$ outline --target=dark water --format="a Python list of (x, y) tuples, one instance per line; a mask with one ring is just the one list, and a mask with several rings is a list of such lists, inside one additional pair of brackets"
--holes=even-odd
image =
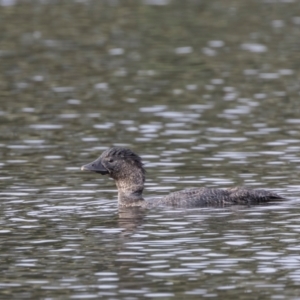
[[(81, 1), (42, 1), (0, 0), (0, 202), (0, 256), (1, 260), (0, 299), (192, 299), (207, 298), (230, 299), (300, 299), (300, 191), (299, 178), (300, 156), (300, 74), (299, 69), (300, 3), (292, 0), (262, 1), (207, 0)], [(237, 185), (272, 189), (289, 199), (285, 202), (255, 207), (210, 208), (191, 210), (164, 209), (144, 211), (117, 209), (115, 184), (104, 176), (80, 172), (80, 166), (94, 159), (111, 144), (130, 147), (142, 156), (147, 169), (146, 196), (160, 196), (181, 188), (202, 186), (222, 188)]]

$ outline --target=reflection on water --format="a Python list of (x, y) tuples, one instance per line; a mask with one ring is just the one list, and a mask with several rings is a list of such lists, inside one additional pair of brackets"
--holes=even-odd
[[(38, 1), (0, 0), (1, 45), (0, 50), (0, 170), (0, 222), (2, 275), (0, 279), (0, 294), (2, 299), (99, 299), (140, 299), (145, 298), (176, 299), (205, 297), (228, 299), (253, 299), (253, 292), (258, 298), (293, 299), (298, 297), (299, 273), (299, 158), (300, 143), (299, 92), (297, 44), (300, 28), (299, 3), (295, 1), (168, 1), (164, 0), (130, 1)], [(142, 156), (147, 172), (146, 197), (165, 195), (171, 191), (197, 186), (224, 187), (239, 185), (269, 188), (288, 198), (286, 202), (254, 207), (236, 207), (220, 209), (174, 210), (169, 208), (156, 210), (124, 209), (118, 210), (114, 183), (105, 177), (80, 173), (80, 166), (113, 145), (130, 147)]]

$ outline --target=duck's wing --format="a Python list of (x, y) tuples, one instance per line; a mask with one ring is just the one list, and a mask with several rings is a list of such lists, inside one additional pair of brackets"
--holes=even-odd
[(206, 188), (190, 188), (192, 189), (187, 189), (180, 191), (173, 192), (159, 200), (160, 205), (164, 205), (178, 207), (195, 207), (216, 206), (224, 206), (230, 204), (228, 203), (229, 197), (228, 199), (229, 194), (227, 190)]

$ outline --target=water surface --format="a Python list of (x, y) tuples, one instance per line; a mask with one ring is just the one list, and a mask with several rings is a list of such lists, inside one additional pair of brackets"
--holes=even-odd
[[(300, 143), (298, 42), (300, 31), (300, 9), (298, 1), (179, 1), (157, 0), (131, 1), (33, 1), (1, 0), (0, 5), (0, 133), (0, 190), (1, 210), (0, 214), (1, 258), (0, 295), (1, 299), (196, 299), (202, 298), (233, 299), (297, 299), (299, 295), (299, 211), (299, 158)], [(143, 211), (117, 208), (115, 184), (105, 176), (80, 172), (80, 166), (91, 161), (112, 145), (129, 147), (142, 156), (147, 172), (145, 197), (165, 195), (172, 191), (190, 187), (230, 187), (235, 185), (271, 189), (286, 197), (288, 201), (253, 207), (208, 208), (189, 210), (157, 209)]]

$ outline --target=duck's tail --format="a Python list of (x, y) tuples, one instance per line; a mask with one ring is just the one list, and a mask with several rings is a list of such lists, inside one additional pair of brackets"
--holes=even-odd
[(228, 189), (229, 194), (230, 192), (230, 197), (233, 201), (234, 202), (238, 204), (255, 204), (266, 203), (274, 201), (282, 201), (286, 199), (282, 196), (270, 191), (262, 189), (251, 189), (244, 187), (238, 187), (234, 188)]

